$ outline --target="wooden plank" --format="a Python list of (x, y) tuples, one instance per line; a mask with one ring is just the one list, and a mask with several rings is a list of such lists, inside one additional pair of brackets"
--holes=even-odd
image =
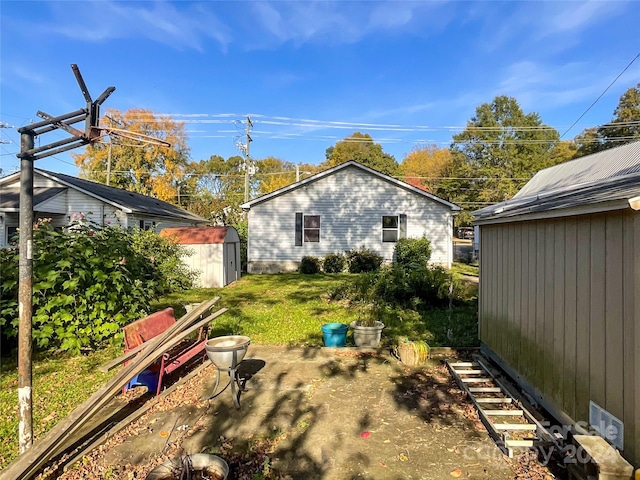
[(485, 371), (481, 369), (469, 369), (465, 370), (454, 370), (456, 374), (461, 375), (483, 374)]
[(564, 387), (562, 408), (571, 418), (575, 418), (576, 386), (576, 366), (577, 362), (576, 341), (577, 330), (576, 326), (577, 312), (577, 298), (576, 294), (578, 282), (577, 273), (577, 244), (579, 240), (577, 234), (577, 223), (575, 218), (570, 218), (566, 220), (565, 241), (565, 267), (564, 330), (564, 357), (563, 370)]
[(476, 397), (475, 400), (478, 403), (513, 403), (513, 399), (509, 397)]
[(80, 428), (97, 412), (108, 403), (113, 396), (119, 393), (124, 385), (134, 376), (140, 373), (154, 362), (163, 354), (198, 329), (224, 313), (227, 309), (222, 309), (183, 331), (180, 331), (202, 313), (199, 308), (186, 315), (166, 332), (149, 341), (149, 348), (142, 351), (126, 366), (108, 382), (93, 394), (83, 403), (57, 424), (50, 431), (0, 473), (0, 480), (21, 479), (29, 478), (46, 464), (48, 460), (57, 454), (62, 443)]
[(491, 378), (487, 377), (467, 377), (463, 378), (459, 379), (464, 383), (483, 383), (491, 381)]
[(591, 267), (590, 324), (590, 339), (589, 344), (590, 358), (589, 369), (590, 383), (589, 398), (599, 405), (604, 406), (606, 402), (605, 381), (606, 353), (605, 349), (606, 327), (605, 297), (606, 287), (606, 260), (605, 253), (606, 249), (605, 238), (606, 226), (604, 213), (592, 216), (591, 231)]
[(537, 301), (538, 296), (537, 291), (538, 286), (536, 274), (537, 272), (537, 246), (536, 227), (535, 223), (529, 222), (527, 227), (528, 247), (528, 268), (527, 272), (528, 282), (528, 298), (527, 321), (527, 340), (523, 355), (524, 368), (523, 375), (529, 382), (533, 382), (537, 354), (536, 339)]
[(534, 444), (535, 440), (516, 440), (508, 439), (504, 441), (505, 446), (509, 448), (529, 448), (534, 446)]
[(449, 365), (455, 368), (460, 367), (475, 367), (479, 366), (479, 364), (475, 362), (457, 362), (455, 363), (450, 363)]
[(555, 367), (553, 355), (554, 351), (554, 298), (555, 286), (554, 282), (555, 276), (555, 243), (554, 239), (555, 227), (553, 220), (547, 220), (545, 224), (544, 234), (545, 238), (544, 263), (545, 263), (544, 274), (545, 289), (544, 298), (543, 342), (542, 343), (543, 349), (541, 361), (543, 371), (540, 371), (537, 377), (537, 385), (545, 396), (552, 398), (553, 388), (553, 371)]
[(69, 460), (65, 460), (63, 471), (66, 471), (84, 456), (116, 434), (146, 413), (149, 409), (157, 404), (160, 400), (165, 398), (172, 392), (200, 373), (202, 369), (209, 365), (209, 362), (202, 364), (185, 376), (174, 383), (168, 388), (163, 390), (161, 394), (153, 397), (144, 403), (145, 404), (133, 412), (125, 418), (116, 424), (111, 426), (108, 430), (101, 435), (92, 439), (89, 444), (80, 451), (74, 454)]
[(470, 387), (468, 390), (472, 393), (500, 393), (501, 389), (498, 387)]
[(534, 431), (537, 429), (537, 425), (533, 424), (517, 424), (497, 423), (493, 423), (493, 427), (497, 430), (525, 431)]
[(521, 353), (522, 329), (521, 303), (522, 299), (521, 288), (521, 274), (523, 262), (521, 252), (522, 226), (521, 222), (513, 225), (514, 229), (510, 247), (510, 255), (513, 257), (510, 286), (511, 292), (511, 302), (510, 323), (512, 330), (512, 334), (510, 343), (511, 347), (512, 364), (517, 371), (521, 371), (522, 363)]
[[(640, 317), (640, 300), (635, 300), (634, 309), (635, 328), (633, 334), (633, 347), (626, 357), (627, 365), (634, 372), (635, 396), (634, 402), (632, 407), (634, 412), (630, 421), (635, 427), (636, 434), (629, 447), (625, 442), (625, 449), (629, 449), (629, 455), (634, 461), (636, 465), (640, 465), (640, 375), (637, 374), (637, 366), (640, 365), (640, 323), (638, 320)], [(634, 214), (633, 240), (634, 244), (633, 258), (634, 272), (634, 295), (635, 299), (640, 299), (640, 215)]]
[(605, 370), (606, 374), (604, 379), (606, 400), (604, 408), (615, 416), (621, 419), (623, 418), (624, 379), (624, 352), (623, 321), (623, 228), (621, 212), (612, 212), (606, 215), (605, 262), (606, 267), (605, 286)]
[(522, 222), (521, 227), (520, 247), (519, 254), (521, 258), (519, 276), (520, 274), (520, 287), (518, 293), (520, 297), (520, 309), (519, 313), (520, 319), (520, 339), (517, 347), (520, 353), (520, 361), (518, 370), (526, 379), (528, 357), (527, 353), (529, 349), (528, 343), (529, 299), (530, 292), (529, 288), (529, 222)]
[[(143, 343), (130, 351), (106, 363), (98, 368), (100, 372), (107, 372), (131, 359), (149, 345)], [(188, 316), (188, 318), (196, 319), (212, 308), (216, 302), (221, 298), (218, 296), (210, 300), (203, 302), (190, 313), (187, 314), (175, 322), (178, 323)]]
[(548, 369), (548, 374), (551, 378), (550, 398), (557, 405), (562, 407), (563, 403), (564, 367), (564, 326), (565, 320), (564, 316), (565, 298), (565, 219), (558, 219), (554, 224), (554, 239), (553, 308), (552, 323), (553, 321), (553, 345), (552, 368)]
[(635, 299), (640, 297), (640, 215), (636, 212), (627, 212), (624, 217), (623, 232), (623, 280), (622, 284), (623, 296), (623, 318), (624, 386), (623, 398), (624, 408), (623, 421), (625, 425), (624, 434), (625, 453), (629, 453), (630, 457), (636, 464), (640, 466), (640, 380), (638, 380), (637, 365), (640, 365), (640, 325), (636, 321), (640, 312), (640, 301)]
[(545, 256), (545, 244), (544, 225), (540, 220), (536, 224), (536, 269), (535, 273), (536, 283), (535, 334), (535, 341), (532, 347), (532, 356), (530, 359), (531, 371), (531, 375), (528, 380), (533, 386), (542, 391), (543, 387), (544, 371), (544, 356), (545, 358), (544, 345), (545, 315)]
[(507, 410), (490, 410), (482, 409), (483, 413), (489, 416), (522, 416), (523, 414), (523, 410), (519, 409)]
[(590, 215), (579, 219), (577, 225), (577, 261), (576, 322), (576, 404), (574, 421), (589, 421), (589, 402), (590, 388), (589, 369), (590, 359), (589, 344), (590, 332), (591, 258), (591, 249), (590, 245), (591, 231)]

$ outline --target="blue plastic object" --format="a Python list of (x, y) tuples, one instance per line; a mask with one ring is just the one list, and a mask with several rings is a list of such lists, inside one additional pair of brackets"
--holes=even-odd
[(128, 389), (140, 386), (147, 386), (149, 392), (155, 393), (157, 389), (158, 383), (159, 371), (145, 370), (144, 371), (132, 378), (132, 380), (127, 384), (126, 389)]
[(325, 347), (346, 347), (346, 336), (348, 328), (348, 325), (341, 323), (331, 323), (322, 325), (322, 329), (324, 342)]

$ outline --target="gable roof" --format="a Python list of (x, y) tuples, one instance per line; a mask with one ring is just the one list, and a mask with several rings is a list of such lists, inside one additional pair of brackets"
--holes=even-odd
[(446, 206), (452, 210), (457, 211), (461, 209), (459, 206), (445, 200), (430, 193), (377, 171), (355, 161), (349, 161), (328, 169), (307, 178), (264, 195), (243, 204), (241, 206), (244, 210), (248, 210), (253, 206), (267, 201), (275, 197), (285, 194), (351, 167), (357, 168), (377, 177), (398, 187), (412, 192)]
[(573, 160), (539, 171), (512, 199), (483, 208), (472, 213), (477, 222), (539, 213), (591, 206), (591, 211), (603, 211), (629, 207), (632, 199), (640, 194), (640, 140)]
[[(207, 223), (206, 219), (164, 201), (148, 196), (114, 187), (109, 186), (96, 182), (71, 176), (66, 174), (56, 173), (35, 168), (33, 174), (39, 174), (69, 188), (74, 189), (115, 207), (127, 213), (153, 216), (177, 218), (200, 223)], [(19, 172), (2, 179), (2, 183), (8, 182), (12, 177), (21, 175)], [(12, 189), (3, 189), (2, 196), (7, 191)]]

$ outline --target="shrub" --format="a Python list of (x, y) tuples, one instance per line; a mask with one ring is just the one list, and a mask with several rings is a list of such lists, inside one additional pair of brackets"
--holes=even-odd
[(301, 261), (299, 267), (299, 272), (303, 274), (315, 274), (320, 272), (321, 270), (320, 260), (316, 257), (310, 256), (304, 256)]
[(359, 273), (372, 272), (380, 269), (383, 260), (382, 256), (377, 253), (363, 247), (359, 250), (353, 250), (346, 252), (349, 273)]
[[(149, 313), (151, 300), (168, 288), (158, 262), (152, 261), (146, 252), (139, 252), (133, 245), (132, 234), (117, 227), (100, 228), (88, 225), (81, 219), (72, 224), (66, 232), (55, 231), (47, 220), (40, 220), (34, 229), (33, 261), (34, 265), (33, 296), (33, 341), (39, 349), (59, 349), (79, 353), (82, 349), (93, 348), (114, 338), (122, 326)], [(17, 334), (19, 319), (17, 308), (18, 280), (17, 269), (19, 249), (2, 250), (0, 266), (0, 327), (4, 336), (11, 338)]]
[(432, 250), (430, 245), (430, 241), (424, 236), (421, 238), (405, 238), (399, 239), (394, 248), (394, 254), (395, 262), (405, 268), (426, 268), (431, 257)]
[(344, 255), (340, 254), (328, 254), (324, 259), (323, 264), (323, 268), (324, 272), (329, 273), (340, 273), (345, 270), (346, 263), (346, 259)]
[(192, 270), (183, 262), (182, 258), (195, 253), (187, 247), (178, 244), (165, 237), (161, 237), (154, 231), (135, 228), (131, 235), (133, 250), (142, 256), (148, 258), (151, 263), (155, 263), (161, 274), (158, 278), (160, 293), (173, 292), (192, 288), (200, 272)]

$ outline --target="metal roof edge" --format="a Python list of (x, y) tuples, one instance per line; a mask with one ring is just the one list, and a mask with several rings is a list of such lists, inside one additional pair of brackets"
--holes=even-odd
[(552, 209), (530, 213), (526, 212), (521, 214), (496, 216), (473, 219), (472, 224), (481, 226), (484, 225), (509, 223), (547, 219), (589, 214), (600, 213), (617, 210), (623, 210), (630, 207), (629, 200), (620, 199), (612, 201), (562, 208)]

